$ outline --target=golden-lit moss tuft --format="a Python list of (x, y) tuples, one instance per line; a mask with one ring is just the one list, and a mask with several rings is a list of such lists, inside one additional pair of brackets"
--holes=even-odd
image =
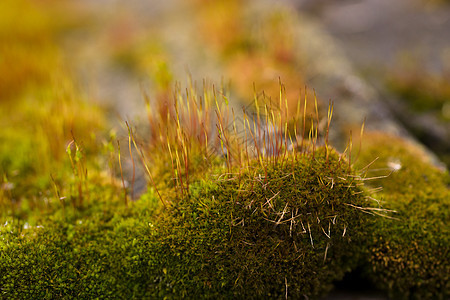
[(158, 244), (153, 251), (155, 256), (153, 268), (159, 279), (150, 287), (154, 294), (177, 298), (184, 296), (206, 298), (224, 297), (251, 298), (317, 297), (329, 291), (333, 283), (357, 265), (365, 235), (362, 225), (370, 217), (362, 212), (367, 202), (359, 188), (360, 178), (348, 170), (348, 164), (333, 150), (329, 149), (328, 159), (325, 147), (316, 151), (314, 160), (311, 153), (295, 157), (291, 154), (283, 161), (268, 165), (266, 170), (257, 163), (242, 172), (222, 175), (216, 179), (192, 185), (190, 197), (175, 202), (156, 226)]
[(380, 196), (383, 207), (398, 211), (392, 215), (395, 219), (380, 218), (371, 229), (371, 239), (368, 244), (367, 273), (369, 278), (379, 287), (387, 290), (393, 299), (448, 299), (450, 290), (449, 279), (450, 270), (449, 235), (450, 202), (449, 175), (436, 168), (428, 162), (424, 153), (414, 145), (397, 137), (379, 133), (371, 133), (366, 136), (360, 159), (358, 163), (362, 165), (372, 162), (375, 156), (379, 158), (371, 165), (368, 177), (373, 177), (389, 175), (387, 178), (369, 181), (371, 185), (384, 187)]

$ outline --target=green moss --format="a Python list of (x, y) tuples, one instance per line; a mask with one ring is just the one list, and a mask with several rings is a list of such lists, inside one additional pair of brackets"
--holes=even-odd
[(355, 186), (358, 180), (349, 173), (337, 154), (333, 152), (327, 162), (322, 148), (314, 159), (307, 155), (295, 159), (291, 157), (282, 162), (267, 165), (267, 170), (257, 167), (214, 181), (191, 186), (191, 198), (178, 201), (170, 211), (157, 225), (158, 243), (153, 251), (155, 258), (154, 272), (159, 278), (150, 289), (155, 297), (162, 295), (177, 298), (186, 296), (204, 298), (284, 298), (286, 293), (291, 297), (316, 297), (330, 290), (333, 282), (340, 279), (357, 264), (364, 234), (360, 227), (368, 217), (352, 205), (362, 207), (366, 201)]
[(384, 171), (368, 172), (368, 177), (390, 174), (386, 179), (373, 180), (370, 184), (383, 187), (383, 192), (376, 198), (381, 198), (384, 207), (396, 210), (395, 219), (379, 218), (373, 227), (373, 235), (368, 245), (369, 252), (366, 271), (368, 275), (376, 285), (388, 291), (393, 299), (448, 299), (450, 289), (449, 281), (450, 268), (449, 249), (450, 239), (448, 222), (449, 218), (450, 201), (449, 176), (436, 168), (426, 161), (424, 154), (415, 146), (404, 141), (399, 138), (381, 134), (370, 134), (366, 139), (359, 162), (361, 166), (371, 161), (375, 155), (380, 158), (371, 165), (371, 169)]
[[(97, 140), (105, 121), (102, 112), (93, 105), (88, 105), (73, 86), (72, 82), (66, 77), (62, 77), (57, 83), (37, 89), (32, 93), (16, 98), (15, 102), (7, 103), (0, 107), (0, 113), (5, 116), (0, 120), (1, 130), (0, 135), (0, 172), (2, 188), (0, 202), (2, 209), (0, 216), (13, 214), (21, 218), (27, 218), (27, 214), (33, 210), (41, 210), (48, 206), (49, 199), (54, 198), (54, 183), (59, 187), (61, 196), (67, 196), (73, 174), (69, 157), (66, 152), (67, 144), (75, 137), (83, 151), (84, 155), (89, 157), (85, 162), (92, 173), (88, 175), (95, 177), (99, 169), (95, 160), (95, 153), (100, 152)], [(2, 185), (7, 182), (7, 189)]]
[[(82, 100), (68, 76), (59, 74), (59, 50), (55, 40), (61, 21), (53, 22), (53, 15), (35, 2), (6, 0), (0, 3), (0, 43), (0, 71), (9, 75), (0, 79), (0, 127), (0, 298), (24, 299), (81, 298), (286, 298), (317, 298), (330, 290), (334, 282), (363, 263), (368, 277), (396, 298), (448, 298), (449, 280), (448, 244), (449, 178), (420, 159), (422, 154), (401, 141), (379, 136), (370, 140), (360, 158), (361, 165), (380, 157), (373, 168), (399, 169), (386, 179), (369, 181), (375, 186), (383, 184), (382, 207), (397, 210), (396, 219), (376, 218), (363, 212), (377, 212), (361, 187), (363, 180), (350, 169), (345, 159), (332, 150), (321, 148), (312, 153), (282, 155), (287, 138), (282, 131), (286, 112), (266, 110), (264, 115), (257, 114), (257, 125), (244, 117), (243, 123), (259, 132), (256, 138), (250, 129), (238, 134), (233, 111), (233, 127), (226, 123), (231, 120), (230, 108), (222, 106), (214, 90), (199, 96), (191, 85), (185, 98), (175, 91), (175, 107), (169, 104), (171, 82), (170, 59), (160, 41), (134, 39), (113, 49), (116, 62), (139, 74), (149, 73), (156, 89), (157, 107), (148, 102), (150, 126), (149, 145), (143, 149), (148, 159), (141, 158), (156, 182), (138, 201), (127, 204), (124, 191), (112, 175), (107, 185), (96, 158), (100, 151), (96, 134), (104, 128), (103, 113)], [(259, 44), (246, 37), (240, 18), (212, 18), (209, 26), (202, 26), (207, 42), (228, 60), (237, 83), (252, 100), (254, 91), (246, 80), (259, 81), (268, 94), (292, 100), (285, 105), (297, 114), (297, 95), (279, 91), (279, 80), (267, 81), (259, 75), (267, 66), (297, 80), (288, 85), (298, 86), (300, 76), (291, 70), (293, 60), (289, 30), (280, 36), (278, 29), (288, 24), (284, 15), (275, 13), (261, 34)], [(227, 16), (240, 10), (240, 1), (219, 1)], [(115, 136), (105, 147), (110, 169), (114, 169)], [(319, 134), (308, 128), (310, 140), (306, 148), (315, 148)], [(429, 109), (444, 111), (446, 103), (441, 96)], [(208, 33), (226, 28), (239, 28), (227, 31), (229, 36)], [(208, 3), (203, 10), (207, 15), (216, 4)], [(156, 196), (156, 187), (160, 191), (168, 207)], [(316, 113), (313, 99), (306, 110)], [(14, 26), (18, 15), (22, 16), (20, 26)], [(260, 162), (246, 166), (256, 156)], [(265, 127), (258, 121), (262, 118), (269, 124)], [(258, 153), (247, 153), (247, 146)], [(373, 171), (368, 176), (384, 175)], [(77, 142), (67, 146), (75, 136)], [(299, 135), (291, 137), (298, 143)]]
[[(136, 207), (126, 208), (110, 198), (105, 201), (98, 199), (84, 211), (67, 209), (41, 221), (38, 226), (28, 227), (16, 221), (0, 225), (0, 293), (2, 298), (14, 299), (35, 298), (45, 299), (64, 298), (127, 298), (132, 297), (143, 298), (146, 284), (149, 282), (148, 263), (142, 259), (152, 255), (147, 247), (152, 228), (148, 220), (154, 211), (148, 208), (154, 207), (155, 197), (147, 197)], [(141, 210), (144, 205), (147, 209)]]
[[(316, 298), (329, 290), (334, 282), (358, 264), (364, 232), (360, 230), (368, 216), (350, 205), (363, 207), (366, 201), (355, 185), (358, 179), (347, 171), (347, 167), (336, 153), (331, 152), (327, 163), (324, 150), (318, 150), (314, 159), (310, 156), (289, 157), (282, 162), (267, 165), (267, 179), (263, 168), (255, 166), (232, 176), (191, 185), (190, 198), (179, 199), (170, 209), (160, 211), (159, 200), (151, 191), (127, 209), (119, 198), (113, 194), (106, 198), (93, 198), (83, 210), (67, 208), (42, 219), (38, 226), (25, 228), (17, 221), (0, 226), (0, 271), (2, 283), (0, 290), (2, 296), (9, 298), (108, 298), (145, 298), (154, 299), (187, 297), (192, 298), (277, 298), (306, 296)], [(105, 190), (98, 190), (96, 195), (105, 194)]]

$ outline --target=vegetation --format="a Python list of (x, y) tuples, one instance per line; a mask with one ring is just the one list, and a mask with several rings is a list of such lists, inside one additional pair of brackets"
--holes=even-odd
[[(199, 89), (193, 81), (185, 88), (174, 84), (169, 62), (171, 58), (159, 41), (134, 40), (131, 53), (121, 44), (112, 50), (113, 60), (140, 74), (148, 73), (154, 85), (156, 97), (143, 94), (148, 114), (149, 126), (124, 122), (125, 138), (111, 130), (108, 135), (105, 112), (80, 90), (64, 65), (56, 35), (72, 26), (49, 1), (34, 2), (5, 0), (0, 5), (0, 43), (0, 68), (1, 74), (10, 74), (0, 78), (0, 267), (0, 299), (102, 298), (174, 299), (183, 298), (317, 298), (327, 293), (349, 272), (362, 268), (364, 276), (395, 299), (449, 298), (449, 281), (449, 175), (434, 167), (417, 147), (398, 138), (379, 133), (369, 133), (359, 150), (355, 152), (351, 138), (341, 154), (328, 141), (333, 111), (331, 102), (327, 112), (313, 93), (296, 94), (304, 85), (298, 70), (302, 64), (295, 58), (290, 31), (278, 33), (280, 28), (290, 28), (289, 15), (279, 11), (272, 12), (255, 37), (249, 38), (252, 25), (243, 23), (241, 1), (195, 1), (197, 22), (210, 24), (202, 27), (204, 43), (226, 62), (225, 74), (233, 79), (230, 89), (204, 84)], [(143, 168), (149, 189), (142, 195), (135, 194), (136, 168)], [(230, 92), (234, 92), (249, 106), (236, 111), (230, 103)], [(12, 26), (20, 12), (26, 16), (20, 26)], [(218, 40), (223, 30), (230, 27), (236, 28)], [(287, 78), (287, 89), (279, 77)], [(214, 15), (220, 6), (223, 14)]]
[(146, 269), (141, 267), (144, 257), (151, 258), (147, 244), (152, 233), (148, 219), (155, 205), (151, 196), (148, 201), (143, 199), (131, 208), (127, 209), (122, 202), (115, 198), (110, 188), (96, 189), (94, 194), (103, 197), (93, 199), (93, 204), (85, 207), (82, 211), (74, 210), (69, 207), (41, 220), (38, 226), (31, 226), (19, 220), (8, 222), (0, 227), (2, 239), (0, 243), (1, 254), (0, 277), (2, 284), (0, 289), (1, 297), (10, 299), (33, 298), (49, 299), (54, 298), (104, 298), (117, 297), (124, 298), (134, 294), (142, 297), (145, 293), (145, 287), (149, 281), (145, 279)]
[(381, 288), (387, 290), (393, 299), (448, 299), (450, 290), (449, 281), (450, 268), (449, 241), (449, 228), (448, 224), (450, 203), (449, 175), (436, 168), (426, 161), (425, 154), (415, 146), (399, 138), (379, 133), (372, 133), (367, 136), (360, 162), (369, 163), (376, 154), (378, 158), (371, 167), (374, 171), (371, 176), (377, 176), (389, 175), (387, 178), (370, 182), (374, 187), (381, 186), (384, 188), (379, 196), (383, 207), (388, 207), (398, 212), (390, 218), (379, 218), (371, 229), (372, 238), (368, 241), (367, 274), (372, 281)]
[(311, 153), (297, 157), (290, 155), (282, 162), (267, 165), (265, 169), (256, 165), (243, 172), (220, 178), (215, 182), (205, 182), (192, 186), (191, 196), (176, 203), (165, 217), (158, 222), (158, 247), (153, 253), (155, 257), (155, 272), (161, 276), (157, 282), (156, 291), (175, 298), (183, 297), (206, 298), (253, 298), (316, 297), (330, 290), (334, 281), (342, 279), (343, 275), (358, 264), (364, 234), (361, 227), (367, 217), (362, 211), (367, 202), (356, 186), (360, 178), (349, 173), (347, 166), (334, 151), (330, 151), (328, 158), (324, 147), (315, 153), (316, 159), (312, 160)]
[[(33, 218), (33, 212), (49, 209), (55, 199), (55, 188), (61, 197), (72, 192), (70, 183), (74, 174), (65, 149), (71, 140), (78, 165), (85, 162), (85, 154), (99, 151), (97, 136), (104, 125), (104, 118), (98, 107), (87, 104), (86, 97), (78, 90), (59, 59), (60, 53), (56, 43), (57, 34), (72, 25), (70, 18), (62, 19), (58, 13), (58, 5), (21, 1), (8, 1), (1, 2), (0, 33), (0, 72), (6, 76), (0, 76), (0, 113), (2, 117), (0, 121), (0, 178), (1, 188), (0, 192), (1, 220), (17, 217), (21, 219)], [(56, 198), (56, 205), (60, 206), (60, 200)], [(79, 179), (82, 174), (75, 174)]]
[[(166, 124), (166, 142), (171, 156), (167, 169), (149, 164), (130, 127), (130, 142), (138, 150), (154, 190), (149, 200), (139, 200), (128, 208), (111, 186), (93, 184), (81, 175), (86, 173), (76, 160), (77, 154), (68, 153), (77, 175), (73, 195), (75, 204), (53, 212), (51, 217), (42, 219), (38, 226), (22, 225), (19, 220), (4, 224), (2, 235), (3, 294), (9, 297), (87, 297), (131, 295), (138, 297), (250, 297), (319, 296), (331, 289), (333, 283), (358, 264), (362, 251), (360, 245), (364, 237), (362, 227), (367, 217), (362, 211), (371, 210), (360, 187), (362, 179), (351, 171), (351, 164), (328, 145), (321, 147), (316, 145), (319, 138), (317, 130), (308, 132), (311, 139), (294, 144), (278, 126), (282, 114), (255, 115), (258, 121), (266, 117), (268, 128), (254, 120), (254, 130), (244, 129), (242, 136), (254, 136), (250, 141), (244, 140), (240, 146), (247, 148), (243, 157), (233, 149), (232, 142), (238, 147), (236, 129), (222, 126), (225, 114), (220, 113), (221, 101), (206, 89), (203, 99), (190, 93), (173, 105), (175, 120)], [(204, 131), (205, 138), (196, 142), (193, 129), (201, 123), (191, 118), (198, 115), (203, 121), (209, 118), (208, 94), (212, 96), (217, 109), (218, 129), (215, 134)], [(210, 171), (204, 168), (201, 175), (195, 173), (203, 164), (195, 165), (204, 148), (212, 150), (207, 144), (217, 132), (219, 136), (217, 152), (222, 150), (223, 158), (208, 158)], [(165, 172), (176, 175), (162, 184), (155, 184), (152, 174), (158, 174), (158, 178), (165, 178)], [(204, 110), (189, 111), (189, 104), (200, 108), (199, 98), (204, 100), (201, 106)], [(81, 202), (86, 193), (91, 195), (89, 201)], [(149, 143), (149, 151), (154, 151), (154, 143)], [(119, 283), (115, 281), (123, 276), (127, 278)], [(142, 201), (147, 201), (146, 208), (142, 210)]]
[[(308, 295), (313, 296), (321, 295), (330, 289), (334, 280), (338, 280), (357, 264), (364, 234), (359, 229), (366, 216), (357, 207), (365, 204), (364, 197), (348, 186), (355, 178), (347, 176), (347, 164), (342, 164), (334, 151), (330, 152), (327, 163), (325, 148), (316, 152), (317, 162), (305, 156), (287, 158), (282, 167), (279, 163), (270, 167), (268, 179), (262, 176), (263, 169), (257, 167), (241, 174), (240, 180), (231, 178), (192, 184), (190, 197), (178, 200), (156, 218), (155, 213), (159, 199), (154, 194), (144, 197), (126, 209), (119, 199), (115, 205), (113, 194), (105, 200), (93, 199), (95, 204), (86, 207), (82, 212), (67, 210), (64, 215), (60, 212), (34, 227), (25, 226), (21, 223), (8, 223), (2, 226), (2, 262), (0, 271), (2, 275), (2, 295), (13, 298), (34, 297), (129, 297), (170, 298), (187, 297), (213, 298), (220, 297), (276, 297)], [(99, 190), (96, 195), (108, 190)]]

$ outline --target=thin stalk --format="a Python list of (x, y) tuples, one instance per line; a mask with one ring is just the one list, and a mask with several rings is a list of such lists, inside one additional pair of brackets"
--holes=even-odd
[(301, 152), (303, 152), (303, 148), (305, 135), (306, 127), (306, 118), (307, 100), (307, 90), (305, 86), (305, 96), (304, 101), (303, 118), (303, 124), (302, 139), (301, 148)]
[(151, 172), (148, 166), (145, 161), (145, 157), (143, 152), (141, 148), (138, 147), (131, 129), (128, 123), (129, 122), (125, 122), (129, 132), (129, 139), (130, 137), (132, 141), (135, 148), (138, 152), (140, 155), (141, 160), (150, 179), (160, 199), (164, 207), (167, 207), (166, 203), (161, 196), (161, 195), (155, 183)]
[(124, 193), (124, 202), (126, 207), (128, 207), (128, 203), (127, 190), (125, 186), (125, 182), (124, 179), (122, 166), (121, 159), (121, 155), (120, 144), (119, 140), (117, 140), (118, 150), (118, 158), (120, 170), (121, 175), (122, 185)]
[(131, 199), (134, 199), (134, 192), (135, 174), (135, 166), (134, 157), (133, 157), (131, 144), (132, 142), (132, 132), (130, 127), (127, 121), (125, 121), (128, 131), (128, 147), (131, 160), (132, 164), (132, 173), (131, 192)]

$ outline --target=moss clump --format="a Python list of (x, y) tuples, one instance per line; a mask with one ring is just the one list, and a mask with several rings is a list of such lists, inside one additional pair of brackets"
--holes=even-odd
[[(398, 118), (403, 122), (410, 132), (435, 153), (443, 163), (450, 167), (450, 132), (449, 128), (450, 114), (450, 87), (447, 83), (450, 79), (450, 66), (441, 73), (435, 73), (428, 71), (423, 67), (424, 63), (414, 57), (409, 57), (409, 64), (405, 63), (406, 67), (398, 66), (389, 78), (388, 85), (394, 93), (398, 95), (403, 101), (398, 102), (394, 107)], [(445, 65), (444, 61), (440, 62)]]
[(157, 243), (153, 252), (155, 256), (153, 268), (156, 280), (150, 288), (153, 296), (178, 298), (188, 296), (194, 298), (264, 298), (305, 297), (316, 297), (330, 290), (333, 282), (357, 265), (364, 233), (360, 228), (368, 217), (357, 208), (365, 205), (366, 200), (355, 186), (359, 179), (348, 171), (348, 166), (334, 151), (326, 158), (325, 149), (321, 149), (314, 155), (291, 156), (275, 163), (268, 163), (265, 168), (255, 166), (239, 173), (221, 177), (217, 180), (191, 186), (191, 196), (176, 202), (157, 224)]
[(359, 163), (363, 165), (371, 161), (376, 155), (380, 158), (370, 167), (376, 170), (383, 169), (370, 175), (376, 176), (392, 172), (388, 178), (371, 182), (375, 186), (381, 185), (383, 189), (381, 197), (385, 207), (396, 210), (395, 219), (379, 218), (373, 227), (373, 233), (368, 245), (367, 274), (376, 285), (388, 291), (392, 299), (448, 299), (450, 288), (450, 255), (448, 246), (450, 243), (448, 226), (450, 202), (449, 176), (436, 168), (426, 161), (422, 152), (414, 146), (396, 137), (383, 134), (370, 134), (366, 139)]
[(36, 226), (23, 225), (15, 221), (0, 225), (0, 294), (2, 298), (13, 299), (52, 299), (56, 298), (75, 299), (145, 297), (146, 286), (151, 282), (148, 270), (148, 260), (152, 255), (148, 246), (152, 233), (152, 228), (149, 219), (156, 209), (155, 198), (149, 194), (127, 210), (118, 199), (110, 198), (106, 200), (98, 199), (82, 211), (69, 209), (57, 212), (51, 218), (45, 218)]
[[(314, 155), (290, 156), (277, 162), (267, 163), (266, 168), (255, 166), (232, 176), (221, 176), (216, 181), (198, 182), (190, 186), (190, 196), (174, 201), (169, 209), (160, 211), (159, 199), (150, 192), (126, 209), (122, 205), (122, 200), (112, 194), (107, 197), (95, 197), (82, 208), (74, 210), (70, 207), (56, 211), (48, 218), (43, 217), (37, 226), (24, 225), (14, 221), (0, 226), (0, 255), (1, 295), (10, 298), (87, 298), (104, 297), (127, 298), (131, 297), (156, 299), (188, 297), (193, 298), (281, 298), (287, 296), (297, 298), (305, 296), (314, 298), (328, 291), (333, 283), (358, 264), (364, 233), (361, 229), (367, 217), (354, 206), (363, 207), (366, 201), (355, 185), (359, 178), (351, 174), (342, 159), (334, 152), (330, 152), (327, 160), (325, 149), (319, 149)], [(107, 186), (104, 191), (97, 187), (95, 195), (102, 195), (111, 190)]]

